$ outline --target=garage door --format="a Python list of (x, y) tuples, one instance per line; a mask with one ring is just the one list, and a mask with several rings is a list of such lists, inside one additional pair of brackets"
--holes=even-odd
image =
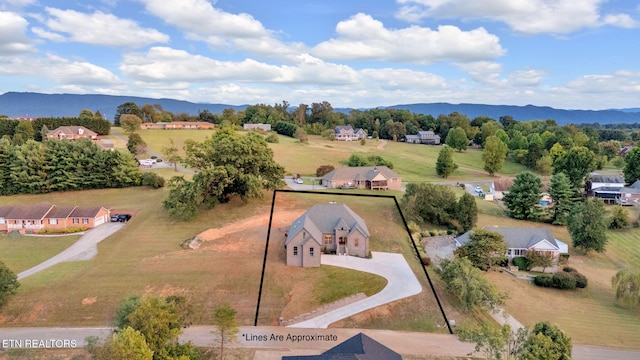
[(107, 216), (101, 216), (103, 217), (96, 218), (95, 221), (95, 226), (98, 226), (104, 223), (105, 221), (105, 217)]

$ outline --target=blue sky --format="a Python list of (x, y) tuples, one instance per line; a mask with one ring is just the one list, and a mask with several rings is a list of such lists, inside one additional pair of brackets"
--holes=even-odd
[(640, 107), (640, 4), (630, 0), (362, 0), (335, 1), (251, 0), (97, 0), (90, 2), (59, 0), (0, 0), (0, 92), (29, 91), (48, 93), (91, 93), (173, 98), (197, 102), (234, 104), (278, 103), (284, 100), (294, 104), (328, 101), (335, 107), (367, 107), (426, 102), (475, 103), (548, 106), (571, 109), (595, 109)]

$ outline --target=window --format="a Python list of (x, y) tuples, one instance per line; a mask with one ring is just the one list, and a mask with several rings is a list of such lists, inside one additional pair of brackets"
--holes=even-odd
[(298, 248), (299, 247), (295, 246), (293, 248), (293, 255), (296, 256), (298, 255)]
[(58, 224), (57, 219), (49, 219), (49, 224), (53, 225), (57, 225)]
[(77, 218), (73, 218), (73, 224), (79, 224), (79, 219)]
[(357, 236), (354, 240), (354, 246), (357, 247), (358, 247), (359, 243), (359, 239)]
[(323, 236), (324, 240), (324, 244), (329, 245), (331, 245), (333, 242), (333, 235), (329, 234), (324, 234)]
[(0, 218), (0, 224), (4, 224), (5, 222), (5, 218)]
[(82, 221), (83, 224), (89, 224), (89, 219), (87, 218), (83, 218)]
[(310, 256), (314, 256), (314, 248), (312, 247), (310, 248), (309, 249), (309, 254)]

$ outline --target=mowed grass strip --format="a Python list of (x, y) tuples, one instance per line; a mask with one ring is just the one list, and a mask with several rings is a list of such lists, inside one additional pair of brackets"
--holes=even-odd
[(338, 267), (330, 266), (321, 266), (320, 269), (324, 274), (324, 278), (317, 282), (312, 295), (322, 304), (327, 304), (359, 293), (363, 293), (367, 296), (373, 295), (381, 291), (388, 283), (385, 278), (365, 272), (355, 271)]
[(67, 248), (79, 239), (81, 235), (55, 236), (50, 236), (42, 237), (38, 236), (8, 235), (0, 235), (0, 260), (12, 271), (17, 274), (32, 267), (57, 254)]

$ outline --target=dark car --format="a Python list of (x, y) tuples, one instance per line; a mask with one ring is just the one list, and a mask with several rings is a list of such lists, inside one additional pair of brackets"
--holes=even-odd
[(117, 222), (119, 221), (118, 217), (119, 219), (120, 214), (112, 214), (110, 220), (112, 222)]
[(117, 222), (126, 222), (130, 220), (132, 216), (129, 214), (120, 214), (119, 213)]

